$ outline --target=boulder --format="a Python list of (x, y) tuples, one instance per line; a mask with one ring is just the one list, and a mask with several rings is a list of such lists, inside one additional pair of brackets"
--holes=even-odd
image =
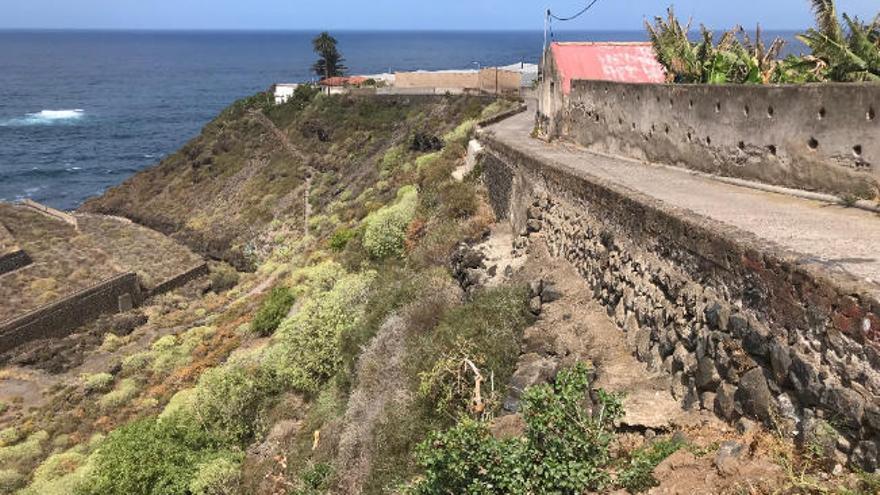
[(741, 376), (735, 398), (736, 402), (741, 406), (743, 413), (759, 419), (766, 423), (770, 423), (774, 401), (765, 377), (761, 368), (754, 368)]

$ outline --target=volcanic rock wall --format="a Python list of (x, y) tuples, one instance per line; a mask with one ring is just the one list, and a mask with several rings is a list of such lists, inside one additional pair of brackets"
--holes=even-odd
[(563, 172), (508, 147), (488, 135), (482, 137), (487, 152), (483, 160), (484, 179), (498, 218), (507, 218), (522, 236), (516, 242), (524, 243), (529, 235), (543, 235), (554, 252), (574, 264), (597, 299), (614, 316), (639, 359), (674, 376), (672, 393), (687, 407), (704, 407), (729, 420), (750, 416), (814, 443), (820, 436), (830, 457), (848, 458), (868, 471), (877, 469), (880, 424), (880, 306), (873, 295), (863, 292), (855, 282), (820, 272), (818, 268), (798, 263), (794, 256), (734, 228), (723, 226), (695, 214), (671, 209), (653, 199), (574, 172)]

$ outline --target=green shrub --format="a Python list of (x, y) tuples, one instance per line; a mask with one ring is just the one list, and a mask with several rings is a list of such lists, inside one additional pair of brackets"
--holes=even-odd
[(211, 289), (216, 293), (220, 293), (225, 292), (236, 286), (239, 282), (239, 273), (231, 266), (224, 264), (219, 264), (213, 268), (210, 275)]
[(195, 416), (202, 427), (227, 443), (244, 445), (263, 429), (262, 414), (274, 397), (276, 391), (265, 370), (249, 364), (238, 362), (231, 362), (224, 365), (207, 371), (200, 378), (195, 390), (192, 405)]
[(117, 494), (138, 495), (178, 495), (188, 493), (190, 485), (201, 465), (223, 454), (213, 451), (216, 441), (202, 430), (181, 427), (171, 421), (159, 421), (155, 418), (148, 418), (124, 426), (111, 433), (93, 455), (94, 466), (82, 490), (84, 494), (103, 495)]
[(463, 418), (453, 429), (433, 435), (417, 448), (417, 457), (425, 472), (424, 479), (414, 484), (413, 493), (424, 495), (436, 495), (452, 493), (509, 494), (554, 493), (576, 494), (600, 490), (608, 486), (611, 478), (606, 468), (611, 459), (609, 449), (613, 436), (611, 428), (622, 413), (619, 399), (600, 390), (597, 411), (591, 411), (583, 406), (589, 394), (589, 370), (582, 364), (560, 372), (554, 384), (533, 387), (525, 392), (523, 415), (527, 425), (525, 437), (500, 440), (493, 437), (485, 423)]
[(411, 186), (405, 186), (398, 191), (395, 203), (370, 214), (364, 221), (365, 228), (363, 244), (368, 253), (374, 258), (381, 259), (392, 257), (398, 257), (403, 254), (406, 231), (415, 214), (418, 203), (418, 194), (415, 188)]
[(355, 230), (346, 228), (341, 228), (333, 234), (330, 240), (330, 248), (334, 251), (341, 252), (345, 249), (349, 242), (351, 240), (356, 237), (357, 233)]
[(318, 463), (309, 467), (302, 472), (299, 477), (301, 482), (302, 488), (293, 492), (293, 495), (317, 495), (327, 493), (333, 470), (329, 464), (323, 463)]
[(272, 290), (256, 314), (251, 324), (251, 329), (253, 333), (262, 336), (267, 336), (273, 333), (277, 328), (281, 322), (287, 315), (294, 302), (295, 298), (289, 288), (283, 287), (279, 287)]
[(519, 344), (522, 332), (533, 319), (528, 310), (527, 290), (523, 287), (512, 288), (506, 287), (482, 291), (469, 303), (452, 309), (446, 312), (434, 330), (426, 333), (417, 343), (414, 355), (414, 363), (420, 378), (419, 397), (442, 415), (456, 418), (468, 404), (473, 389), (461, 387), (459, 370), (465, 357), (473, 361), (485, 376), (494, 373), (496, 383), (507, 383), (520, 352)]
[(11, 493), (20, 488), (25, 484), (26, 478), (24, 475), (13, 469), (0, 469), (0, 493)]
[(477, 121), (474, 118), (463, 122), (452, 131), (446, 134), (443, 139), (447, 144), (451, 143), (466, 144), (470, 138), (476, 126)]
[(239, 487), (241, 478), (241, 462), (240, 457), (226, 456), (213, 459), (200, 465), (194, 477), (189, 485), (190, 493), (194, 495), (235, 495), (240, 493)]
[(317, 391), (322, 383), (336, 372), (341, 364), (340, 337), (358, 325), (362, 316), (369, 288), (376, 275), (372, 271), (359, 274), (347, 275), (338, 280), (332, 289), (314, 294), (306, 300), (298, 312), (283, 322), (276, 333), (276, 341), (267, 351), (266, 361), (285, 385), (302, 392), (312, 393)]
[(18, 428), (14, 426), (9, 426), (0, 431), (0, 447), (3, 447), (11, 445), (21, 440), (24, 436), (23, 432)]
[(114, 380), (113, 374), (105, 373), (98, 373), (94, 374), (85, 374), (81, 376), (81, 378), (85, 392), (89, 393), (94, 392), (105, 392), (109, 390)]
[(616, 484), (631, 493), (639, 493), (659, 485), (653, 474), (654, 469), (665, 459), (684, 446), (684, 442), (674, 439), (664, 439), (655, 442), (649, 446), (633, 453), (628, 463), (618, 475), (616, 480)]
[(41, 456), (43, 452), (43, 445), (49, 437), (48, 432), (40, 430), (30, 435), (22, 442), (0, 448), (0, 465), (7, 466), (12, 464), (25, 465), (31, 462)]
[(132, 378), (126, 378), (121, 380), (114, 390), (109, 392), (99, 399), (98, 403), (104, 410), (114, 409), (125, 405), (139, 393), (139, 386), (137, 381)]
[(142, 351), (125, 357), (122, 362), (122, 374), (129, 376), (138, 373), (146, 369), (151, 363), (154, 355), (148, 351)]
[(406, 154), (405, 147), (401, 145), (388, 149), (382, 159), (380, 166), (380, 170), (386, 172), (392, 172), (403, 166), (406, 160)]
[(81, 488), (88, 473), (88, 456), (76, 448), (68, 451), (50, 456), (34, 471), (33, 478), (27, 489), (23, 490), (19, 495), (67, 495), (76, 493)]

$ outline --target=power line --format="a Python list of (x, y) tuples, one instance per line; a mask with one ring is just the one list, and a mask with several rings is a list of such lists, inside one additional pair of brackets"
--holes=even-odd
[(547, 14), (549, 18), (564, 22), (569, 21), (576, 19), (591, 9), (599, 0), (593, 0), (582, 9), (582, 10), (575, 14), (571, 16), (567, 17), (561, 17), (554, 15), (548, 8)]

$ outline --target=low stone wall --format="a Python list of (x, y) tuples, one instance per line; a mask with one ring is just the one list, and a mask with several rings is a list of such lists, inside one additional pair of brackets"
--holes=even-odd
[(140, 287), (137, 275), (133, 273), (126, 273), (110, 279), (71, 295), (55, 303), (43, 307), (14, 319), (0, 322), (0, 353), (8, 351), (22, 344), (36, 339), (64, 337), (77, 328), (93, 320), (102, 314), (119, 312), (120, 306), (120, 297), (136, 305), (141, 301)]
[(47, 206), (28, 199), (21, 200), (21, 205), (37, 211), (44, 215), (66, 223), (76, 228), (78, 227), (78, 223), (76, 217), (67, 213)]
[(31, 258), (23, 250), (17, 250), (0, 257), (0, 275), (22, 268), (32, 263)]
[(576, 171), (570, 171), (535, 160), (484, 134), (484, 180), (498, 218), (507, 218), (521, 235), (516, 243), (527, 243), (526, 236), (540, 231), (555, 254), (567, 259), (578, 269), (597, 300), (606, 307), (625, 333), (634, 353), (653, 370), (661, 370), (674, 377), (672, 393), (687, 407), (704, 407), (731, 421), (746, 415), (805, 438), (823, 431), (835, 432), (823, 446), (832, 458), (847, 459), (869, 471), (877, 469), (880, 428), (880, 304), (870, 295), (861, 293), (853, 281), (830, 275), (743, 232), (690, 213), (671, 209), (660, 202)]
[(834, 84), (778, 86), (756, 85), (681, 85), (629, 84), (599, 81), (573, 81), (571, 94), (555, 105), (544, 104), (558, 114), (543, 117), (557, 124), (550, 127), (557, 136), (574, 141), (593, 150), (654, 162), (680, 166), (706, 172), (793, 188), (826, 192), (840, 196), (873, 199), (880, 197), (880, 131), (880, 84)]
[(156, 296), (175, 289), (181, 287), (191, 281), (207, 275), (209, 271), (207, 263), (202, 263), (197, 266), (169, 279), (162, 282), (150, 290), (150, 296)]

